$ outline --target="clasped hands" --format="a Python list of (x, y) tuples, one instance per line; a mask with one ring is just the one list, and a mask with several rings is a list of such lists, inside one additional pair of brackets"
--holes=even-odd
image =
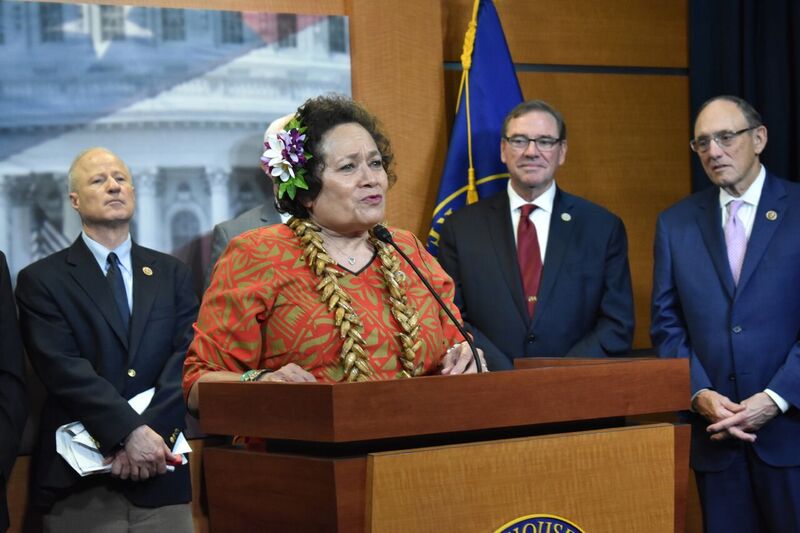
[[(443, 375), (452, 375), (477, 373), (478, 369), (475, 363), (475, 359), (467, 342), (461, 342), (448, 349), (442, 361), (442, 367), (440, 373)], [(478, 355), (481, 365), (481, 370), (485, 372), (488, 371), (482, 349), (477, 349)]]
[(167, 464), (181, 464), (181, 456), (173, 454), (160, 435), (146, 425), (141, 425), (132, 431), (126, 438), (123, 446), (110, 457), (105, 459), (105, 464), (111, 464), (111, 475), (124, 480), (143, 481), (160, 474), (164, 474), (167, 470)]
[(757, 439), (756, 432), (780, 412), (778, 407), (770, 397), (765, 392), (759, 392), (739, 403), (735, 402), (711, 389), (700, 392), (693, 401), (693, 409), (712, 423), (707, 428), (707, 432), (711, 434), (711, 440), (718, 441), (733, 438), (752, 443)]

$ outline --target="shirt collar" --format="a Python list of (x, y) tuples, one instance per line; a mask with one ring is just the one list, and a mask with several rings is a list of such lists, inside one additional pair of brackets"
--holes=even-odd
[(124, 242), (116, 248), (112, 250), (107, 248), (98, 242), (90, 238), (83, 230), (81, 234), (83, 240), (100, 266), (102, 271), (105, 272), (108, 255), (112, 252), (116, 253), (122, 266), (128, 273), (132, 272), (132, 262), (131, 257), (132, 241), (129, 233)]
[(720, 187), (719, 194), (719, 198), (720, 206), (724, 209), (731, 200), (741, 200), (748, 205), (757, 206), (759, 201), (765, 180), (765, 168), (761, 164), (759, 173), (757, 177), (748, 189), (738, 198), (731, 195), (726, 191)]
[(533, 203), (540, 209), (548, 213), (552, 213), (556, 190), (555, 181), (551, 182), (550, 187), (532, 202), (528, 202), (518, 195), (511, 185), (511, 181), (509, 180), (507, 187), (511, 211), (514, 212), (522, 207), (523, 205)]

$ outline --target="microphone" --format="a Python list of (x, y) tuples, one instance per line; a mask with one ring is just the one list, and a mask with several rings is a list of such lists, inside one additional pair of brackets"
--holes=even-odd
[(471, 339), (467, 333), (419, 269), (411, 260), (406, 253), (403, 252), (394, 241), (392, 235), (385, 226), (378, 224), (373, 227), (372, 234), (379, 240), (392, 246), (405, 260), (414, 271), (458, 330), (465, 340), (470, 348), (478, 373), (484, 372), (483, 366), (478, 355), (478, 353)]

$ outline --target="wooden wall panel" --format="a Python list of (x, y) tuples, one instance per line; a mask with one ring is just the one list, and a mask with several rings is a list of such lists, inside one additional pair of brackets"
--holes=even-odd
[(568, 125), (568, 149), (566, 161), (556, 178), (560, 187), (604, 206), (622, 218), (627, 230), (635, 300), (636, 324), (635, 347), (651, 346), (648, 334), (652, 277), (652, 245), (657, 214), (686, 195), (690, 176), (690, 151), (688, 147), (687, 80), (681, 77), (650, 76), (522, 73), (519, 77), (525, 98), (540, 98), (552, 103), (562, 112)]
[(354, 97), (366, 105), (383, 123), (392, 142), (397, 164), (398, 182), (389, 194), (387, 217), (390, 224), (415, 231), (421, 236), (427, 231), (446, 149), (446, 140), (443, 83), (441, 17), (439, 4), (425, 0), (397, 0), (376, 2), (372, 0), (351, 0), (350, 20)]
[[(520, 63), (665, 67), (686, 67), (688, 63), (687, 28), (687, 1), (669, 0), (494, 0), (515, 62)], [(461, 53), (464, 31), (471, 16), (472, 0), (444, 0), (445, 61), (457, 61)]]

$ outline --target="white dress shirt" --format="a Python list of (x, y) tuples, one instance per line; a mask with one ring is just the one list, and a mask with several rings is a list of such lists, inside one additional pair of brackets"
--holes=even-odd
[(545, 257), (547, 246), (551, 216), (553, 211), (554, 198), (556, 190), (555, 181), (551, 182), (550, 187), (532, 202), (528, 202), (519, 196), (511, 186), (510, 180), (507, 186), (510, 208), (510, 213), (514, 235), (514, 242), (517, 243), (517, 235), (520, 216), (522, 206), (526, 204), (534, 204), (538, 207), (530, 213), (529, 218), (536, 229), (541, 257), (542, 265), (545, 265)]
[(743, 203), (737, 212), (737, 216), (745, 228), (746, 236), (748, 240), (751, 234), (760, 197), (763, 187), (765, 179), (765, 170), (762, 164), (759, 174), (756, 179), (745, 192), (738, 198), (731, 195), (720, 187), (719, 194), (719, 198), (721, 210), (721, 222), (723, 229), (727, 221), (728, 215), (727, 205), (732, 201), (742, 199)]
[(90, 238), (84, 231), (81, 235), (85, 243), (96, 260), (102, 272), (106, 275), (108, 270), (108, 255), (112, 252), (116, 253), (120, 262), (120, 268), (124, 282), (129, 309), (132, 313), (132, 302), (133, 298), (132, 289), (133, 282), (131, 253), (132, 243), (130, 233), (122, 244), (113, 250), (107, 249), (106, 247)]

